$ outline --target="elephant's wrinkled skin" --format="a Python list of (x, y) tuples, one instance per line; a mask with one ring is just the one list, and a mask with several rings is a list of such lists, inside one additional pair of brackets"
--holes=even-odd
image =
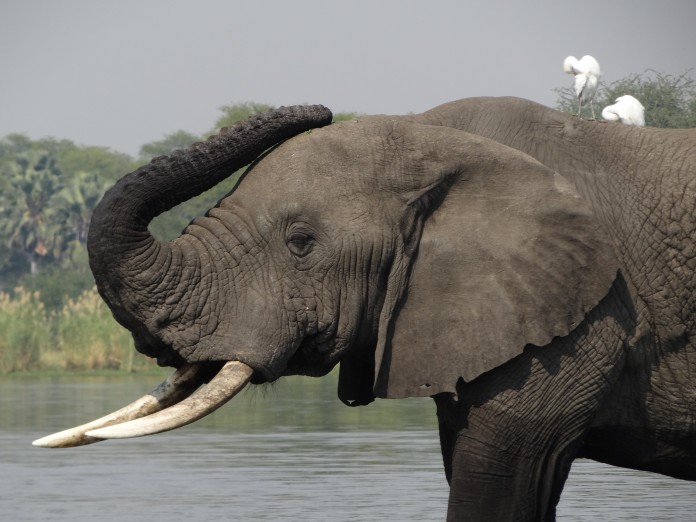
[[(284, 134), (259, 138), (266, 120), (237, 129), (231, 142), (221, 138), (136, 171), (112, 189), (95, 213), (90, 235), (90, 259), (100, 291), (119, 321), (133, 332), (137, 349), (171, 366), (238, 360), (253, 369), (252, 382), (271, 381), (286, 374), (324, 375), (340, 362), (339, 398), (350, 405), (367, 404), (376, 397), (434, 396), (437, 407), (445, 469), (451, 486), (449, 516), (453, 520), (551, 520), (573, 458), (582, 456), (617, 465), (696, 480), (696, 384), (696, 340), (696, 130), (661, 130), (582, 120), (518, 98), (478, 98), (449, 103), (419, 115), (362, 117), (299, 134), (260, 156), (230, 195), (171, 243), (159, 243), (148, 234), (147, 225), (152, 216), (202, 190), (281, 139), (329, 122), (321, 109), (288, 109), (322, 113)], [(253, 146), (239, 145), (237, 136), (252, 135)], [(274, 120), (282, 129), (284, 112)]]

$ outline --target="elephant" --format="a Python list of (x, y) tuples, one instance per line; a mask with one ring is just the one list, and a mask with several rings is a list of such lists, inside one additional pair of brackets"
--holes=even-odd
[[(696, 130), (665, 130), (586, 120), (523, 99), (482, 97), (451, 102), (419, 114), (362, 116), (333, 124), (331, 112), (322, 106), (283, 107), (240, 123), (188, 149), (155, 160), (121, 179), (105, 196), (93, 213), (88, 242), (90, 264), (100, 293), (119, 323), (131, 331), (136, 349), (176, 371), (150, 394), (103, 418), (35, 441), (37, 446), (62, 447), (161, 432), (192, 422), (225, 403), (246, 385), (270, 382), (286, 375), (324, 376), (338, 366), (338, 399), (350, 406), (366, 405), (378, 398), (432, 397), (436, 411), (445, 472), (449, 485), (448, 520), (552, 520), (573, 460), (580, 457), (689, 480), (696, 480), (696, 366)], [(154, 216), (209, 188), (244, 165), (248, 165), (233, 191), (170, 242), (155, 240), (147, 228)]]

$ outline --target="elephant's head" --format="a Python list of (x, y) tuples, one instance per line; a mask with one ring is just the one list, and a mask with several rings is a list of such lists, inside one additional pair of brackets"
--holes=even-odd
[[(427, 396), (455, 390), (458, 379), (470, 380), (520, 354), (528, 343), (543, 347), (555, 336), (566, 335), (607, 292), (616, 272), (612, 249), (583, 201), (563, 178), (524, 154), (484, 138), (448, 127), (417, 123), (408, 118), (379, 116), (360, 118), (297, 134), (307, 128), (325, 125), (331, 116), (321, 108), (292, 108), (236, 128), (205, 144), (153, 163), (125, 177), (106, 196), (95, 213), (90, 233), (90, 259), (100, 292), (120, 322), (132, 331), (138, 350), (180, 370), (145, 402), (38, 444), (59, 446), (81, 444), (104, 438), (156, 432), (189, 422), (225, 401), (248, 382), (271, 381), (288, 374), (324, 375), (340, 362), (339, 397), (348, 404), (365, 404), (377, 397)], [(170, 243), (157, 242), (147, 231), (147, 223), (156, 214), (208, 187), (208, 171), (214, 181), (257, 156), (233, 192)], [(205, 388), (217, 397), (209, 402), (201, 391), (187, 401), (207, 404), (176, 422), (152, 421), (158, 428), (118, 431), (126, 425), (85, 432), (166, 407), (211, 378), (227, 362), (224, 368)], [(288, 135), (296, 136), (263, 152)], [(159, 413), (136, 421), (146, 424)], [(230, 372), (233, 384), (221, 382)]]

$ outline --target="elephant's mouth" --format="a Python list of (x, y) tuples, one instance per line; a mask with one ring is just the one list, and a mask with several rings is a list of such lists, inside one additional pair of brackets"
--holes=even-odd
[(318, 377), (323, 376), (330, 372), (338, 362), (343, 350), (344, 344), (335, 335), (335, 327), (331, 326), (326, 328), (321, 332), (315, 335), (305, 337), (293, 355), (289, 360), (284, 375), (304, 375)]

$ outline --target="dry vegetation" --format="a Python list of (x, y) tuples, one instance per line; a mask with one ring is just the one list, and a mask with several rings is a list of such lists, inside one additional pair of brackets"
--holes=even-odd
[(62, 308), (52, 313), (47, 312), (38, 292), (30, 292), (18, 287), (13, 293), (0, 293), (0, 373), (52, 370), (86, 370), (115, 369), (131, 371), (152, 366), (151, 361), (135, 352), (130, 334), (116, 322), (95, 289), (88, 290), (75, 300), (68, 300)]

